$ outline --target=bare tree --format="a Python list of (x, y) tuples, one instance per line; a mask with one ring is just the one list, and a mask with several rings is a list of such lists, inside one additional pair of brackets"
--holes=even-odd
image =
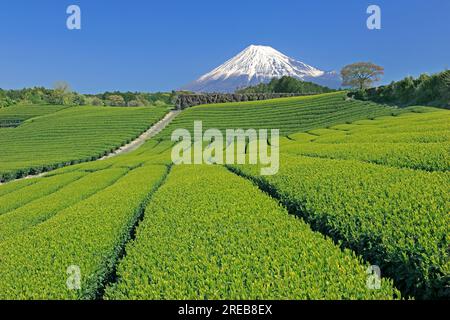
[(380, 66), (374, 64), (370, 62), (360, 62), (352, 64), (346, 66), (341, 70), (341, 74), (343, 81), (342, 86), (350, 86), (356, 88), (363, 89), (371, 86), (375, 82), (379, 81), (381, 77), (384, 73), (384, 68)]
[(66, 93), (70, 93), (71, 91), (70, 84), (64, 81), (58, 81), (54, 83), (54, 90), (58, 91), (64, 94)]

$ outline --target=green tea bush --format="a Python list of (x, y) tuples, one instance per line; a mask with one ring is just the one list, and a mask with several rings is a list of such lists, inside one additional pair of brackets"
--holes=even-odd
[(289, 215), (278, 203), (260, 191), (249, 182), (232, 174), (221, 166), (174, 166), (166, 182), (156, 193), (147, 207), (145, 217), (137, 230), (136, 239), (127, 245), (125, 258), (118, 265), (118, 282), (106, 289), (106, 298), (111, 299), (392, 299), (399, 294), (388, 279), (383, 279), (380, 290), (367, 289), (367, 266), (350, 251), (342, 250), (322, 235), (314, 232), (301, 220)]
[(24, 180), (20, 180), (8, 183), (9, 184), (4, 184), (0, 185), (0, 197), (4, 195), (20, 189), (21, 188), (25, 187), (34, 183), (38, 181), (37, 179), (22, 179)]
[[(167, 166), (153, 166), (149, 165), (131, 171), (112, 185), (88, 198), (59, 212), (51, 218), (17, 235), (0, 242), (0, 299), (83, 299), (94, 298), (98, 296), (104, 283), (108, 280), (125, 243), (130, 237), (130, 233), (152, 191), (157, 187), (167, 171)], [(70, 266), (77, 266), (81, 272), (81, 286), (78, 290), (72, 289), (66, 285), (70, 275), (66, 272)], [(69, 174), (53, 177), (61, 179)], [(115, 171), (110, 171), (110, 175), (115, 175)]]
[[(60, 167), (97, 159), (127, 143), (133, 140), (164, 116), (167, 111), (167, 107), (151, 107), (119, 108), (105, 107), (101, 108), (91, 107), (73, 107), (36, 118), (31, 118), (15, 129), (0, 129), (4, 130), (0, 136), (0, 144), (2, 148), (0, 155), (0, 182), (14, 179), (29, 175), (56, 169)], [(52, 106), (30, 106), (29, 108), (48, 110)], [(10, 107), (19, 110), (25, 107)]]
[(367, 121), (358, 121), (352, 124), (338, 125), (328, 129), (312, 130), (308, 132), (309, 136), (291, 135), (291, 140), (284, 140), (281, 148), (282, 152), (314, 157), (319, 157), (335, 159), (354, 159), (383, 165), (431, 171), (450, 171), (450, 111), (432, 111), (426, 114), (420, 113), (405, 113), (396, 117), (382, 117)]
[(11, 192), (1, 197), (0, 198), (0, 216), (10, 211), (20, 207), (32, 201), (46, 196), (55, 192), (74, 181), (83, 177), (86, 173), (74, 172), (58, 177), (47, 177), (41, 178), (36, 182), (28, 186), (21, 188), (15, 192)]
[(53, 216), (58, 212), (76, 203), (88, 198), (96, 193), (112, 184), (122, 176), (126, 174), (127, 170), (123, 169), (108, 169), (89, 174), (57, 191), (29, 203), (14, 210), (0, 216), (0, 241), (15, 235), (31, 227), (47, 220)]
[(215, 128), (223, 130), (230, 128), (255, 129), (280, 129), (280, 134), (283, 135), (320, 128), (352, 121), (405, 112), (396, 108), (388, 107), (373, 103), (354, 100), (347, 100), (345, 93), (339, 92), (311, 96), (275, 99), (271, 100), (205, 105), (192, 107), (184, 111), (176, 118), (158, 135), (158, 139), (170, 140), (171, 132), (177, 128), (185, 128), (192, 132), (194, 120), (202, 120), (204, 129)]
[(259, 176), (258, 166), (233, 166), (233, 170), (255, 181), (262, 188), (277, 198), (293, 212), (301, 216), (316, 229), (332, 237), (346, 247), (350, 248), (372, 263), (380, 266), (383, 274), (393, 278), (397, 287), (405, 294), (422, 298), (449, 297), (448, 284), (450, 272), (449, 252), (450, 238), (450, 225), (449, 221), (450, 203), (450, 173), (417, 171), (408, 169), (391, 168), (350, 160), (333, 160), (286, 155), (282, 155), (279, 174), (272, 176)]

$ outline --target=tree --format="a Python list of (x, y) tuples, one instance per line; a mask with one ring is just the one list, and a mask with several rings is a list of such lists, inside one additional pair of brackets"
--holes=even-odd
[(283, 77), (278, 80), (280, 81), (275, 82), (273, 89), (274, 89), (274, 92), (279, 93), (295, 93), (299, 92), (299, 81), (296, 79), (291, 77), (285, 76), (283, 76)]
[(72, 92), (71, 91), (70, 85), (67, 82), (63, 81), (56, 81), (54, 85), (54, 90), (58, 91), (64, 94)]
[(119, 95), (109, 95), (108, 98), (108, 105), (113, 106), (124, 106), (126, 105), (125, 101), (123, 97)]
[(423, 74), (415, 79), (410, 76), (396, 82), (392, 82), (388, 85), (355, 91), (350, 94), (357, 99), (375, 101), (373, 102), (394, 104), (398, 106), (423, 105), (450, 108), (450, 71), (447, 70), (443, 72), (431, 75)]
[(54, 89), (51, 95), (50, 102), (52, 104), (64, 105), (65, 104), (71, 104), (69, 95), (71, 92), (70, 86), (67, 82), (63, 81), (56, 81), (53, 87)]
[(257, 85), (238, 90), (235, 92), (239, 94), (258, 93), (308, 93), (306, 94), (315, 93), (322, 93), (334, 91), (332, 89), (313, 83), (304, 81), (288, 76), (284, 76), (280, 78), (274, 78), (268, 83), (261, 83)]
[(130, 100), (127, 104), (127, 106), (132, 107), (144, 106), (144, 104), (139, 100)]
[(92, 97), (94, 98), (91, 98), (90, 104), (94, 106), (103, 106), (104, 104), (103, 100), (97, 97)]
[(85, 96), (81, 94), (76, 94), (73, 96), (72, 103), (73, 105), (77, 105), (81, 106), (82, 105), (86, 105), (86, 101), (87, 103)]
[(165, 106), (167, 105), (164, 101), (160, 100), (155, 100), (157, 101), (153, 102), (153, 106)]
[(360, 62), (352, 64), (346, 66), (341, 70), (341, 74), (343, 81), (342, 86), (350, 86), (356, 88), (362, 89), (370, 87), (373, 83), (379, 81), (381, 76), (384, 74), (384, 68), (380, 66), (374, 64), (370, 62)]
[(407, 104), (408, 102), (413, 100), (415, 96), (416, 87), (415, 86), (414, 80), (410, 75), (402, 80), (399, 81), (395, 84), (394, 89), (398, 98), (400, 103), (403, 104)]
[(449, 109), (450, 107), (450, 70), (447, 70), (440, 74), (439, 79), (440, 84), (439, 87), (439, 95), (443, 98), (444, 102)]
[(15, 104), (15, 101), (11, 99), (8, 97), (0, 97), (0, 108), (7, 107), (8, 107)]

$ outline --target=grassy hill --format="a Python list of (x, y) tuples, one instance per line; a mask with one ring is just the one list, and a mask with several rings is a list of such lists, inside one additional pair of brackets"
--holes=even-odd
[(160, 135), (159, 139), (170, 139), (171, 132), (176, 128), (184, 128), (192, 131), (194, 120), (202, 120), (204, 129), (213, 128), (224, 129), (229, 128), (280, 129), (280, 134), (287, 135), (292, 133), (314, 129), (361, 119), (371, 118), (383, 115), (396, 114), (403, 111), (398, 109), (384, 106), (370, 102), (346, 99), (346, 94), (341, 92), (310, 96), (274, 99), (270, 100), (235, 103), (227, 103), (199, 106), (188, 108), (169, 125)]
[[(450, 180), (448, 163), (450, 111), (419, 107), (400, 110), (366, 102), (346, 100), (342, 92), (317, 96), (248, 103), (201, 106), (185, 110), (158, 136), (131, 153), (102, 161), (82, 163), (52, 171), (43, 177), (12, 182), (0, 186), (0, 298), (121, 299), (394, 299), (410, 296), (418, 298), (448, 298), (449, 258), (448, 184)], [(223, 167), (218, 165), (174, 166), (171, 162), (171, 131), (176, 128), (190, 128), (194, 120), (204, 120), (204, 128), (279, 128), (286, 137), (280, 141), (281, 160), (279, 174), (261, 177), (257, 166), (248, 165)], [(154, 109), (118, 110), (105, 113), (108, 118), (87, 109), (88, 116), (76, 117), (71, 109), (35, 119), (39, 125), (15, 136), (22, 145), (26, 139), (51, 131), (50, 125), (65, 129), (76, 119), (80, 124), (63, 136), (74, 145), (73, 151), (82, 149), (89, 139), (109, 145), (117, 136), (109, 134), (111, 127), (140, 129), (142, 118), (156, 117)], [(68, 290), (66, 268), (74, 264), (82, 270), (81, 290)], [(367, 288), (367, 269), (371, 264), (380, 266), (382, 274), (379, 290)], [(31, 145), (21, 150), (21, 158), (31, 161), (34, 150)], [(60, 144), (48, 146), (49, 152)], [(122, 111), (131, 116), (124, 120)], [(56, 119), (66, 125), (58, 127)], [(13, 133), (17, 129), (0, 129)]]
[(291, 135), (292, 140), (284, 140), (280, 147), (281, 157), (280, 172), (272, 176), (260, 176), (258, 165), (232, 166), (232, 170), (258, 184), (262, 189), (281, 201), (291, 212), (302, 217), (315, 229), (333, 238), (344, 246), (350, 248), (372, 263), (380, 266), (383, 274), (392, 278), (403, 294), (423, 298), (449, 297), (450, 292), (446, 286), (450, 272), (449, 254), (448, 249), (450, 242), (450, 225), (448, 216), (450, 200), (448, 189), (450, 181), (450, 112), (433, 108), (413, 108), (411, 112), (334, 126), (329, 128)]
[(59, 106), (50, 105), (46, 106), (17, 106), (4, 108), (0, 108), (0, 129), (5, 127), (14, 126), (18, 126), (24, 121), (28, 119), (54, 113), (68, 108), (67, 106)]
[(0, 181), (5, 181), (30, 174), (46, 171), (68, 164), (96, 159), (134, 139), (156, 122), (167, 112), (167, 107), (147, 107), (131, 108), (109, 107), (68, 107), (37, 106), (23, 107), (18, 106), (0, 110), (0, 119), (15, 119), (26, 120), (17, 127), (0, 129), (0, 144), (2, 151), (0, 155)]

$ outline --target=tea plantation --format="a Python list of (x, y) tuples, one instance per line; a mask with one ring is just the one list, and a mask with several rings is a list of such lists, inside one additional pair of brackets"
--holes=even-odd
[[(450, 196), (449, 148), (450, 111), (424, 107), (397, 108), (347, 99), (343, 92), (254, 102), (198, 106), (186, 109), (158, 135), (133, 152), (104, 160), (76, 163), (97, 158), (135, 137), (163, 116), (167, 109), (73, 107), (30, 118), (15, 128), (0, 129), (0, 144), (6, 153), (0, 153), (0, 172), (9, 179), (30, 173), (72, 164), (49, 172), (41, 177), (8, 182), (0, 186), (0, 299), (409, 299), (449, 298)], [(195, 120), (202, 120), (205, 128), (272, 128), (281, 130), (279, 172), (271, 176), (260, 176), (260, 165), (174, 165), (171, 160), (171, 132), (177, 128), (191, 129)], [(382, 278), (375, 288), (370, 285), (370, 265), (380, 266)], [(73, 288), (73, 266), (80, 271), (79, 283)]]
[(133, 140), (159, 120), (167, 111), (167, 107), (144, 107), (134, 108), (112, 107), (72, 107), (64, 109), (50, 106), (38, 106), (22, 107), (9, 107), (6, 111), (0, 110), (0, 119), (7, 116), (22, 119), (29, 118), (15, 128), (0, 128), (0, 182), (9, 180), (54, 169), (65, 165), (97, 159), (108, 153)]

